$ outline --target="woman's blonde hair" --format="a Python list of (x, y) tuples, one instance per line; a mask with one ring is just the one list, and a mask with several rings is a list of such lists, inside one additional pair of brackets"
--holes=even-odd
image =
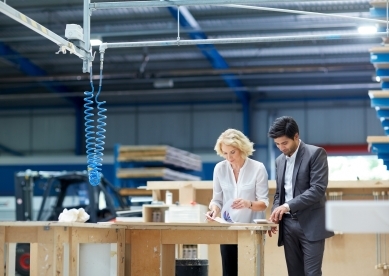
[(228, 129), (222, 133), (217, 140), (214, 150), (216, 151), (219, 156), (224, 157), (224, 156), (221, 148), (223, 143), (224, 144), (228, 146), (232, 146), (240, 150), (242, 158), (246, 158), (251, 155), (252, 155), (254, 151), (255, 151), (253, 147), (254, 143), (249, 140), (241, 131), (234, 129)]

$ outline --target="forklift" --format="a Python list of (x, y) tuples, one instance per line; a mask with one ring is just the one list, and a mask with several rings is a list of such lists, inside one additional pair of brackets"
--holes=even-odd
[[(86, 171), (81, 172), (77, 171), (72, 172), (66, 171), (59, 172), (51, 171), (35, 171), (28, 170), (15, 173), (14, 181), (15, 185), (16, 211), (16, 221), (58, 221), (58, 217), (62, 213), (64, 209), (74, 209), (84, 208), (86, 212), (91, 216), (87, 222), (94, 223), (114, 220), (118, 216), (142, 216), (141, 209), (132, 210), (127, 201), (120, 193), (120, 190), (113, 186), (107, 179), (102, 176), (99, 185), (95, 186), (90, 185), (88, 175)], [(16, 249), (16, 272), (20, 275), (25, 276), (29, 275), (30, 265), (30, 244), (17, 244)], [(33, 211), (34, 195), (42, 195), (39, 210), (35, 218)]]

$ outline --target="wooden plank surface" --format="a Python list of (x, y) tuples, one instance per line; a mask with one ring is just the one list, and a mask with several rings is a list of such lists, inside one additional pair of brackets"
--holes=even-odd
[(386, 0), (371, 0), (370, 3), (371, 6), (374, 7), (386, 8)]
[[(192, 184), (193, 189), (197, 189), (212, 190), (212, 181), (147, 181), (147, 189), (155, 191), (166, 190), (179, 190), (182, 185)], [(345, 189), (364, 188), (389, 188), (389, 180), (357, 180), (353, 181), (329, 181), (328, 185), (328, 189), (337, 189), (341, 188)], [(271, 190), (276, 188), (276, 184), (275, 180), (269, 180), (268, 182), (270, 191)], [(378, 137), (385, 137), (383, 139), (387, 139), (385, 136), (376, 136)], [(373, 135), (368, 137), (374, 137)], [(388, 135), (388, 143), (389, 141), (389, 137)]]
[(52, 276), (56, 275), (56, 271), (55, 262), (56, 258), (54, 253), (54, 249), (56, 245), (54, 241), (54, 228), (46, 227), (48, 228), (39, 227), (37, 233), (38, 239), (38, 243), (31, 243), (31, 248), (36, 247), (32, 250), (37, 253), (32, 255), (30, 258), (30, 264), (31, 270), (36, 271), (38, 275), (52, 275)]
[(367, 139), (367, 143), (371, 144), (372, 143), (389, 143), (389, 136), (368, 136)]
[(234, 230), (239, 230), (243, 231), (248, 230), (269, 230), (273, 226), (277, 226), (277, 224), (253, 224), (255, 223), (239, 224), (241, 223), (227, 224), (214, 222), (204, 223), (164, 223), (142, 222), (143, 223), (135, 222), (122, 222), (118, 221), (111, 223), (114, 227), (117, 225), (124, 226), (128, 229), (133, 229), (156, 230), (221, 230), (225, 231)]
[(4, 226), (0, 226), (0, 275), (5, 275), (4, 264), (3, 265), (3, 260), (5, 260), (5, 228)]
[(43, 225), (35, 226), (28, 226), (28, 224), (23, 224), (23, 226), (20, 225), (16, 222), (1, 222), (0, 224), (6, 225), (5, 242), (10, 243), (29, 243), (36, 242), (38, 239), (38, 227), (44, 227)]
[(65, 244), (69, 244), (69, 232), (67, 227), (56, 227), (52, 230), (54, 230), (54, 260), (55, 276), (61, 276), (65, 275), (65, 273), (64, 260), (69, 256), (65, 256), (65, 248), (64, 250)]
[(161, 246), (161, 276), (170, 276), (175, 275), (175, 245), (173, 244), (164, 244), (162, 245)]
[(160, 268), (161, 264), (160, 262), (161, 248), (160, 244), (161, 238), (161, 230), (131, 230), (131, 275), (160, 275)]
[(389, 96), (389, 92), (387, 91), (380, 90), (376, 91), (369, 91), (369, 93), (368, 94), (371, 99), (374, 98), (388, 98)]
[(122, 188), (120, 189), (119, 190), (119, 194), (122, 196), (152, 196), (152, 192), (153, 191), (144, 189), (126, 188)]
[[(389, 53), (389, 46), (376, 46), (378, 47), (373, 47), (369, 49), (369, 52), (372, 53)], [(386, 7), (386, 0), (385, 2), (385, 9)], [(375, 2), (374, 0), (373, 2)]]
[(73, 228), (72, 231), (72, 240), (78, 243), (116, 243), (118, 238), (116, 229), (100, 229), (94, 228), (96, 229), (78, 228)]
[(119, 276), (123, 276), (127, 275), (125, 270), (126, 260), (126, 251), (127, 247), (126, 246), (126, 236), (125, 229), (116, 229), (117, 239), (117, 275)]
[(205, 230), (161, 230), (162, 244), (237, 244), (238, 240), (237, 231)]
[(116, 173), (116, 177), (124, 179), (133, 178), (162, 178), (168, 180), (197, 180), (201, 177), (196, 176), (186, 173), (176, 171), (168, 168), (160, 167), (155, 167), (153, 168), (132, 168), (118, 169)]

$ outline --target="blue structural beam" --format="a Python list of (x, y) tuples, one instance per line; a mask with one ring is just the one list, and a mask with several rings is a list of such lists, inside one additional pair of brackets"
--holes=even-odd
[(386, 18), (386, 9), (384, 8), (370, 8), (370, 17), (373, 18)]
[(370, 53), (370, 62), (374, 64), (377, 63), (389, 63), (389, 53)]
[[(5, 59), (15, 65), (21, 71), (26, 75), (34, 77), (43, 76), (48, 76), (47, 72), (31, 62), (30, 60), (22, 56), (8, 46), (1, 42), (0, 43), (0, 57)], [(54, 81), (41, 81), (40, 83), (50, 91), (54, 93), (59, 93), (70, 92), (66, 87), (59, 83)], [(74, 104), (78, 105), (83, 101), (75, 98), (67, 97), (62, 97)]]
[(371, 107), (385, 108), (389, 108), (389, 98), (372, 98), (371, 101)]
[(389, 153), (378, 153), (377, 155), (378, 159), (387, 160), (389, 160)]
[(389, 88), (389, 82), (383, 81), (381, 83), (381, 88), (384, 90), (388, 90)]
[(383, 143), (372, 143), (371, 146), (372, 151), (376, 153), (385, 154), (389, 154), (389, 144)]
[[(27, 76), (37, 77), (40, 76), (48, 76), (47, 72), (42, 69), (33, 63), (28, 59), (24, 57), (17, 52), (12, 49), (8, 46), (1, 42), (0, 43), (0, 57), (5, 59), (10, 62)], [(53, 93), (60, 93), (69, 92), (69, 89), (57, 82), (53, 81), (41, 81), (39, 83)], [(83, 99), (68, 97), (61, 97), (71, 102), (76, 110), (76, 114), (82, 111), (83, 105)], [(78, 155), (82, 154), (80, 143), (82, 142), (78, 140), (83, 137), (81, 135), (76, 137), (76, 147), (75, 154)], [(76, 116), (76, 123), (77, 129), (80, 124), (82, 124), (83, 116)], [(78, 128), (75, 133), (79, 133)]]
[(0, 145), (0, 150), (8, 153), (15, 156), (23, 156), (24, 154), (20, 152), (16, 151), (1, 144)]
[(385, 129), (385, 128), (389, 128), (389, 120), (385, 119), (383, 120), (381, 120), (382, 127)]
[(376, 72), (376, 76), (378, 76), (382, 78), (383, 77), (389, 77), (389, 69), (377, 69)]
[(377, 117), (381, 119), (382, 118), (388, 118), (389, 120), (389, 109), (378, 109), (376, 110), (377, 114)]
[[(226, 84), (233, 90), (241, 102), (243, 111), (243, 131), (246, 135), (250, 137), (251, 129), (250, 99), (249, 93), (245, 87), (240, 79), (234, 74), (222, 74), (221, 76)], [(172, 16), (177, 20), (179, 20), (180, 25), (190, 32), (187, 34), (193, 39), (207, 39), (206, 35), (201, 29), (201, 28), (197, 22), (187, 9), (186, 7), (180, 7), (179, 19), (178, 17), (177, 8), (173, 7), (167, 7)], [(214, 69), (220, 69), (224, 70), (229, 69), (229, 67), (226, 61), (212, 44), (199, 44), (197, 46), (210, 63)]]

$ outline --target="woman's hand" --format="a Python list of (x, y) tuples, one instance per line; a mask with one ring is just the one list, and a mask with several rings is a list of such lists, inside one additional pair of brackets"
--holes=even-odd
[(220, 208), (214, 205), (212, 205), (211, 208), (211, 210), (206, 213), (206, 218), (208, 221), (212, 221), (213, 220), (219, 215), (221, 210), (220, 209)]
[(252, 202), (251, 201), (239, 198), (236, 199), (235, 198), (231, 207), (234, 209), (239, 209), (250, 208), (252, 206)]

